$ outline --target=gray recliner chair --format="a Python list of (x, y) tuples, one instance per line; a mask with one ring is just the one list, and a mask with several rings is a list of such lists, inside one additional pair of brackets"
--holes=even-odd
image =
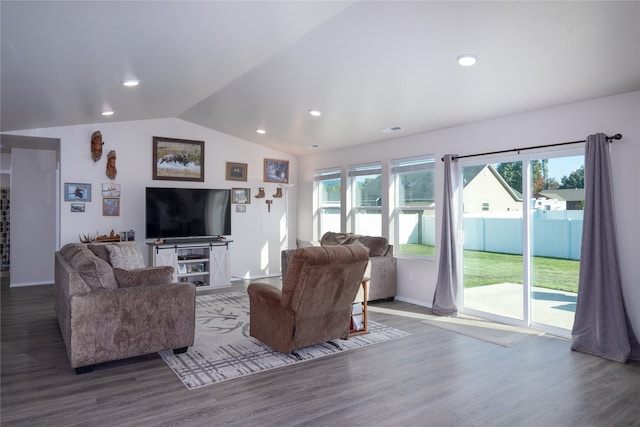
[(360, 287), (369, 257), (366, 249), (359, 245), (337, 245), (333, 246), (301, 248), (293, 251), (290, 258), (287, 272), (281, 289), (269, 284), (251, 283), (247, 289), (250, 301), (250, 335), (282, 353), (290, 353), (296, 349), (341, 338), (345, 339), (349, 336), (352, 304)]

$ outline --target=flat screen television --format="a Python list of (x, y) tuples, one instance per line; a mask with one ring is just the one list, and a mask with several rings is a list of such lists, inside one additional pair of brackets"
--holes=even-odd
[(231, 235), (231, 196), (230, 189), (172, 188), (146, 187), (146, 239), (185, 240), (200, 238), (214, 238)]

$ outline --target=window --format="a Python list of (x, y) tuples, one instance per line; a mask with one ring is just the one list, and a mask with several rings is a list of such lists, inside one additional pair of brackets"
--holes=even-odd
[(435, 187), (434, 183), (435, 161), (433, 155), (413, 158), (396, 160), (391, 161), (391, 173), (396, 195), (395, 202), (395, 244), (399, 254), (417, 256), (435, 256)]
[(331, 169), (316, 171), (314, 175), (314, 189), (316, 196), (316, 212), (315, 219), (317, 234), (315, 238), (319, 239), (323, 234), (329, 231), (337, 232), (341, 231), (341, 214), (342, 210), (341, 203), (341, 172), (339, 168)]
[(381, 163), (375, 163), (373, 164), (349, 166), (348, 173), (350, 188), (351, 201), (350, 222), (350, 229), (353, 233), (374, 236), (382, 236), (382, 172)]

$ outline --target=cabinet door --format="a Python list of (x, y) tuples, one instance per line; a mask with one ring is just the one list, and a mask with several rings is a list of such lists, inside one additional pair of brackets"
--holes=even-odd
[(174, 268), (173, 277), (173, 282), (178, 282), (177, 261), (177, 254), (175, 248), (171, 247), (172, 248), (153, 248), (153, 266), (170, 266)]
[(228, 285), (230, 282), (230, 277), (229, 272), (230, 268), (229, 263), (230, 260), (227, 247), (225, 246), (213, 246), (211, 249), (209, 268), (210, 268), (210, 283), (212, 286), (221, 285)]

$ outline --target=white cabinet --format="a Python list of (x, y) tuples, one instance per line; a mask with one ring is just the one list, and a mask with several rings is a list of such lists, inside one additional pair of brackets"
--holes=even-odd
[(152, 266), (172, 266), (174, 270), (174, 282), (188, 282), (195, 283), (200, 288), (208, 288), (229, 286), (231, 282), (230, 270), (229, 241), (217, 241), (212, 242), (198, 243), (163, 244), (147, 243), (149, 247), (149, 259)]

